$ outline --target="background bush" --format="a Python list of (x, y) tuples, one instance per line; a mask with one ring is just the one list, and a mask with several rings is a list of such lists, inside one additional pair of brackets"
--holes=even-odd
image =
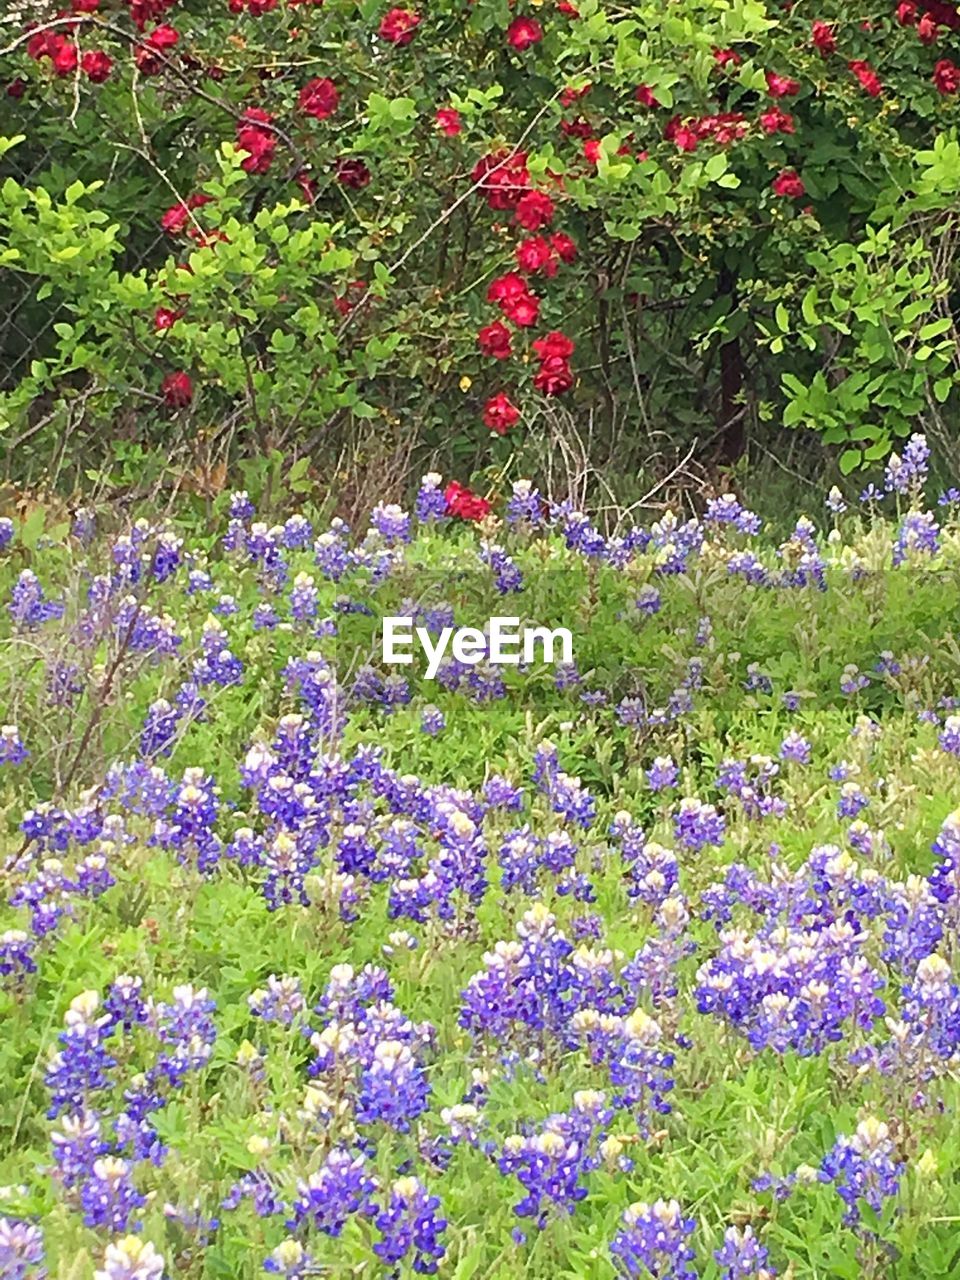
[[(591, 467), (607, 468), (608, 483), (684, 458), (731, 464), (751, 440), (784, 456), (783, 426), (813, 429), (846, 471), (887, 454), (895, 438), (921, 425), (948, 453), (957, 398), (956, 233), (959, 14), (951, 3), (785, 5), (694, 0), (633, 5), (438, 0), (415, 8), (416, 26), (380, 0), (287, 3), (276, 0), (74, 0), (72, 15), (30, 6), (31, 30), (13, 13), (0, 36), (4, 150), (0, 163), (0, 266), (5, 307), (0, 323), (0, 430), (9, 478), (45, 472), (67, 482), (84, 470), (127, 483), (170, 461), (213, 490), (229, 452), (308, 454), (326, 481), (359, 458), (378, 487), (398, 486), (412, 458), (499, 477), (519, 448), (519, 469), (574, 488)], [(525, 284), (540, 301), (535, 323), (520, 326), (487, 297), (490, 282), (518, 269), (517, 246), (538, 236), (547, 246), (545, 264)], [(545, 395), (533, 342), (557, 330), (574, 342), (571, 387)], [(477, 332), (500, 319), (512, 332), (509, 357), (481, 352)], [(519, 419), (486, 406), (503, 392)], [(573, 240), (559, 255), (549, 237)]]

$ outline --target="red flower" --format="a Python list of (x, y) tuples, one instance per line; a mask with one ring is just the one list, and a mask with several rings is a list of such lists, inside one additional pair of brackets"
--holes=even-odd
[(186, 201), (175, 204), (168, 209), (161, 218), (161, 228), (171, 234), (178, 234), (183, 232), (189, 220), (189, 212), (213, 201), (213, 197), (201, 194), (193, 194)]
[(507, 31), (507, 41), (515, 49), (522, 52), (543, 39), (543, 29), (539, 22), (531, 18), (518, 17), (510, 25)]
[(812, 43), (825, 58), (835, 52), (837, 45), (835, 30), (832, 24), (819, 20), (814, 20), (811, 29), (811, 35)]
[(937, 40), (939, 33), (939, 29), (936, 21), (930, 12), (925, 12), (917, 25), (917, 34), (922, 44), (929, 45), (934, 44)]
[(174, 408), (186, 407), (191, 402), (193, 395), (193, 386), (189, 375), (183, 371), (169, 373), (163, 380), (161, 387), (161, 391), (167, 405)]
[(526, 165), (526, 153), (503, 149), (483, 157), (475, 166), (470, 176), (486, 199), (489, 207), (494, 210), (504, 210), (513, 209), (529, 187), (529, 176)]
[(99, 6), (99, 0), (71, 0), (71, 10), (75, 13), (95, 13)]
[(585, 141), (583, 145), (583, 155), (588, 162), (595, 165), (599, 164), (601, 153), (601, 140), (592, 138)]
[(572, 340), (560, 331), (551, 331), (545, 337), (535, 340), (532, 345), (534, 351), (540, 360), (544, 361), (555, 358), (566, 360), (573, 354), (575, 346)]
[(484, 407), (483, 420), (486, 426), (499, 435), (504, 435), (520, 419), (520, 410), (514, 406), (504, 392), (500, 392), (495, 396), (489, 399)]
[(88, 50), (82, 56), (81, 65), (84, 72), (93, 83), (102, 83), (108, 78), (114, 62), (105, 52), (98, 50)]
[(568, 0), (560, 0), (557, 6), (557, 11), (572, 18), (580, 18), (579, 10)]
[(6, 88), (6, 93), (11, 99), (18, 100), (22, 98), (27, 88), (27, 82), (23, 78), (19, 77), (9, 83)]
[(849, 68), (857, 78), (866, 92), (873, 97), (879, 96), (883, 90), (883, 86), (878, 75), (868, 62), (863, 60), (853, 60), (848, 63)]
[(734, 49), (726, 49), (714, 48), (712, 53), (717, 64), (721, 69), (725, 69), (728, 65), (737, 66), (742, 63), (742, 58)]
[(575, 261), (577, 256), (577, 247), (573, 240), (565, 233), (557, 232), (550, 235), (550, 244), (560, 261), (569, 264)]
[(159, 333), (170, 329), (175, 323), (182, 316), (182, 312), (163, 307), (158, 307), (155, 313), (154, 320), (155, 331)]
[(343, 186), (354, 189), (361, 189), (370, 183), (371, 177), (370, 170), (362, 159), (345, 157), (337, 161), (335, 173), (336, 180)]
[(635, 88), (634, 94), (636, 101), (643, 106), (650, 108), (658, 108), (660, 104), (650, 87), (644, 83)]
[(275, 133), (262, 127), (272, 121), (271, 114), (259, 108), (248, 108), (238, 124), (236, 136), (238, 148), (248, 154), (240, 166), (248, 173), (264, 173), (269, 170), (276, 150), (277, 140)]
[(559, 356), (553, 356), (544, 360), (533, 381), (536, 389), (546, 395), (560, 395), (569, 390), (573, 385), (574, 379), (573, 374), (565, 359)]
[(527, 274), (540, 273), (547, 277), (553, 277), (557, 271), (556, 257), (552, 245), (543, 236), (534, 236), (520, 242), (516, 247), (515, 252), (519, 269)]
[(761, 114), (759, 120), (762, 130), (769, 135), (780, 133), (794, 134), (795, 130), (793, 118), (790, 114), (782, 111), (778, 108), (774, 108), (769, 111)]
[(805, 194), (805, 188), (801, 178), (794, 169), (784, 169), (773, 179), (772, 188), (775, 194), (780, 197), (799, 198)]
[(525, 282), (521, 276), (515, 272), (508, 272), (502, 276), (494, 278), (489, 284), (486, 295), (487, 301), (502, 303), (506, 300), (510, 300), (519, 296), (526, 292), (527, 287)]
[(400, 46), (405, 46), (410, 44), (421, 19), (418, 14), (411, 10), (399, 8), (393, 8), (382, 19), (379, 29), (380, 37), (390, 43)]
[(501, 305), (501, 309), (509, 320), (518, 327), (525, 328), (535, 325), (539, 317), (540, 298), (530, 292), (525, 293)]
[(536, 190), (528, 190), (520, 198), (516, 206), (516, 221), (528, 231), (536, 231), (551, 223), (554, 213), (554, 204), (550, 197), (544, 193)]
[(673, 131), (672, 139), (680, 151), (687, 152), (694, 152), (697, 148), (699, 137), (697, 130), (687, 125), (681, 125)]
[(52, 36), (50, 42), (50, 54), (54, 72), (58, 75), (63, 76), (70, 74), (76, 70), (79, 59), (77, 47), (73, 41), (59, 36)]
[(480, 329), (477, 336), (479, 346), (483, 354), (498, 359), (508, 359), (512, 353), (510, 330), (499, 320)]
[(328, 78), (313, 78), (304, 85), (300, 91), (298, 101), (300, 109), (307, 115), (319, 120), (327, 119), (335, 112), (339, 101), (339, 93), (333, 81)]
[(769, 72), (765, 73), (767, 86), (769, 94), (776, 98), (796, 95), (800, 89), (800, 83), (796, 80)]
[(438, 128), (445, 134), (452, 137), (462, 133), (462, 123), (459, 113), (451, 108), (439, 108), (435, 115), (435, 121)]
[(572, 105), (587, 95), (591, 89), (592, 85), (588, 83), (578, 89), (570, 86), (565, 87), (561, 93), (560, 100), (562, 106), (567, 107)]
[(491, 511), (491, 504), (486, 499), (475, 494), (468, 488), (455, 481), (449, 484), (444, 492), (447, 514), (461, 519), (473, 521), (481, 521)]
[(917, 4), (912, 0), (902, 0), (896, 10), (896, 17), (900, 25), (907, 26), (915, 25), (917, 18)]
[(949, 59), (941, 59), (935, 64), (933, 74), (933, 82), (940, 93), (945, 95), (957, 93), (960, 89), (960, 68)]
[(179, 41), (178, 32), (171, 26), (164, 24), (155, 28), (148, 38), (148, 43), (155, 49), (162, 50), (173, 48)]

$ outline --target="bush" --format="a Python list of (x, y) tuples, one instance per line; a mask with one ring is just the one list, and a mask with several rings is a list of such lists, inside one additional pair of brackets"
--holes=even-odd
[(815, 11), (748, 0), (640, 4), (627, 15), (589, 0), (514, 8), (502, 0), (391, 10), (385, 4), (133, 0), (118, 10), (76, 0), (73, 14), (42, 19), (5, 49), (7, 148), (0, 186), (0, 260), (14, 305), (1, 329), (5, 377), (0, 426), (18, 469), (56, 449), (73, 465), (119, 454), (139, 466), (143, 446), (216, 462), (235, 439), (249, 452), (294, 444), (330, 466), (344, 447), (385, 434), (470, 469), (502, 466), (517, 447), (529, 466), (583, 434), (591, 462), (636, 470), (654, 452), (697, 444), (702, 455), (736, 459), (750, 433), (775, 434), (782, 424), (816, 430), (848, 469), (879, 457), (918, 423), (947, 443), (957, 400), (953, 210), (960, 184), (957, 69), (946, 43), (960, 21), (953, 3), (900, 4), (863, 21), (832, 0)]

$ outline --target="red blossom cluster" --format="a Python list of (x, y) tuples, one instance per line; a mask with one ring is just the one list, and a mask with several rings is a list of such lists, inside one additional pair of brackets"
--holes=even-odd
[(937, 61), (934, 67), (932, 79), (938, 91), (944, 95), (960, 93), (960, 68), (949, 59), (945, 58)]
[(543, 40), (543, 28), (537, 20), (527, 17), (518, 17), (510, 25), (507, 30), (507, 41), (510, 46), (521, 52)]
[(548, 395), (559, 395), (569, 390), (573, 385), (573, 374), (568, 362), (574, 350), (574, 342), (560, 331), (552, 331), (542, 338), (535, 340), (532, 347), (540, 362), (540, 368), (534, 379), (534, 385), (539, 392)]
[(674, 142), (680, 151), (693, 152), (701, 141), (710, 140), (721, 146), (731, 144), (741, 139), (749, 130), (749, 123), (742, 113), (730, 112), (704, 116), (684, 121), (676, 115), (666, 124), (663, 134), (665, 140)]
[(260, 108), (252, 107), (246, 110), (238, 124), (236, 134), (237, 145), (246, 155), (240, 166), (247, 172), (260, 174), (268, 171), (272, 163), (277, 144), (277, 136), (274, 130), (263, 128), (274, 120), (272, 114)]
[(213, 197), (198, 193), (190, 196), (184, 201), (178, 202), (166, 210), (162, 216), (160, 224), (162, 229), (172, 235), (182, 234), (186, 231), (195, 238), (199, 239), (203, 234), (198, 228), (194, 220), (189, 217), (191, 212), (213, 201)]
[(179, 42), (179, 33), (173, 28), (165, 23), (156, 27), (142, 44), (138, 45), (135, 54), (135, 63), (143, 76), (152, 76), (158, 74), (163, 67), (166, 56)]
[(339, 102), (339, 93), (332, 79), (316, 77), (308, 81), (299, 92), (298, 105), (305, 114), (317, 120), (325, 120), (334, 114)]
[(415, 32), (421, 21), (420, 17), (415, 11), (399, 8), (393, 8), (383, 17), (379, 29), (379, 36), (389, 43), (399, 46), (409, 45), (413, 39)]
[(191, 403), (193, 396), (193, 389), (192, 380), (185, 371), (175, 371), (166, 375), (161, 384), (161, 392), (167, 405), (172, 408), (183, 408)]
[(488, 515), (492, 507), (488, 500), (474, 493), (467, 487), (454, 481), (449, 484), (444, 492), (447, 514), (461, 519), (473, 521), (481, 521)]

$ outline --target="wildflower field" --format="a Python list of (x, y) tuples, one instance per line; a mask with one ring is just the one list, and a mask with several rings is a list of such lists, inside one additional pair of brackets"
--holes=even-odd
[[(427, 475), (410, 513), (382, 503), (362, 529), (241, 492), (144, 516), (82, 508), (61, 522), (51, 509), (0, 523), (3, 844), (0, 1275), (10, 1280), (252, 1280), (253, 1276), (664, 1277), (957, 1277), (960, 1273), (957, 926), (960, 907), (960, 647), (960, 493), (925, 494), (927, 446), (915, 435), (858, 502), (834, 491), (782, 541), (732, 495), (709, 501), (703, 514), (605, 530), (521, 480), (495, 503)], [(574, 662), (513, 667), (445, 660), (436, 679), (380, 662), (377, 634), (385, 614), (410, 614), (429, 632), (502, 614), (572, 629)]]

